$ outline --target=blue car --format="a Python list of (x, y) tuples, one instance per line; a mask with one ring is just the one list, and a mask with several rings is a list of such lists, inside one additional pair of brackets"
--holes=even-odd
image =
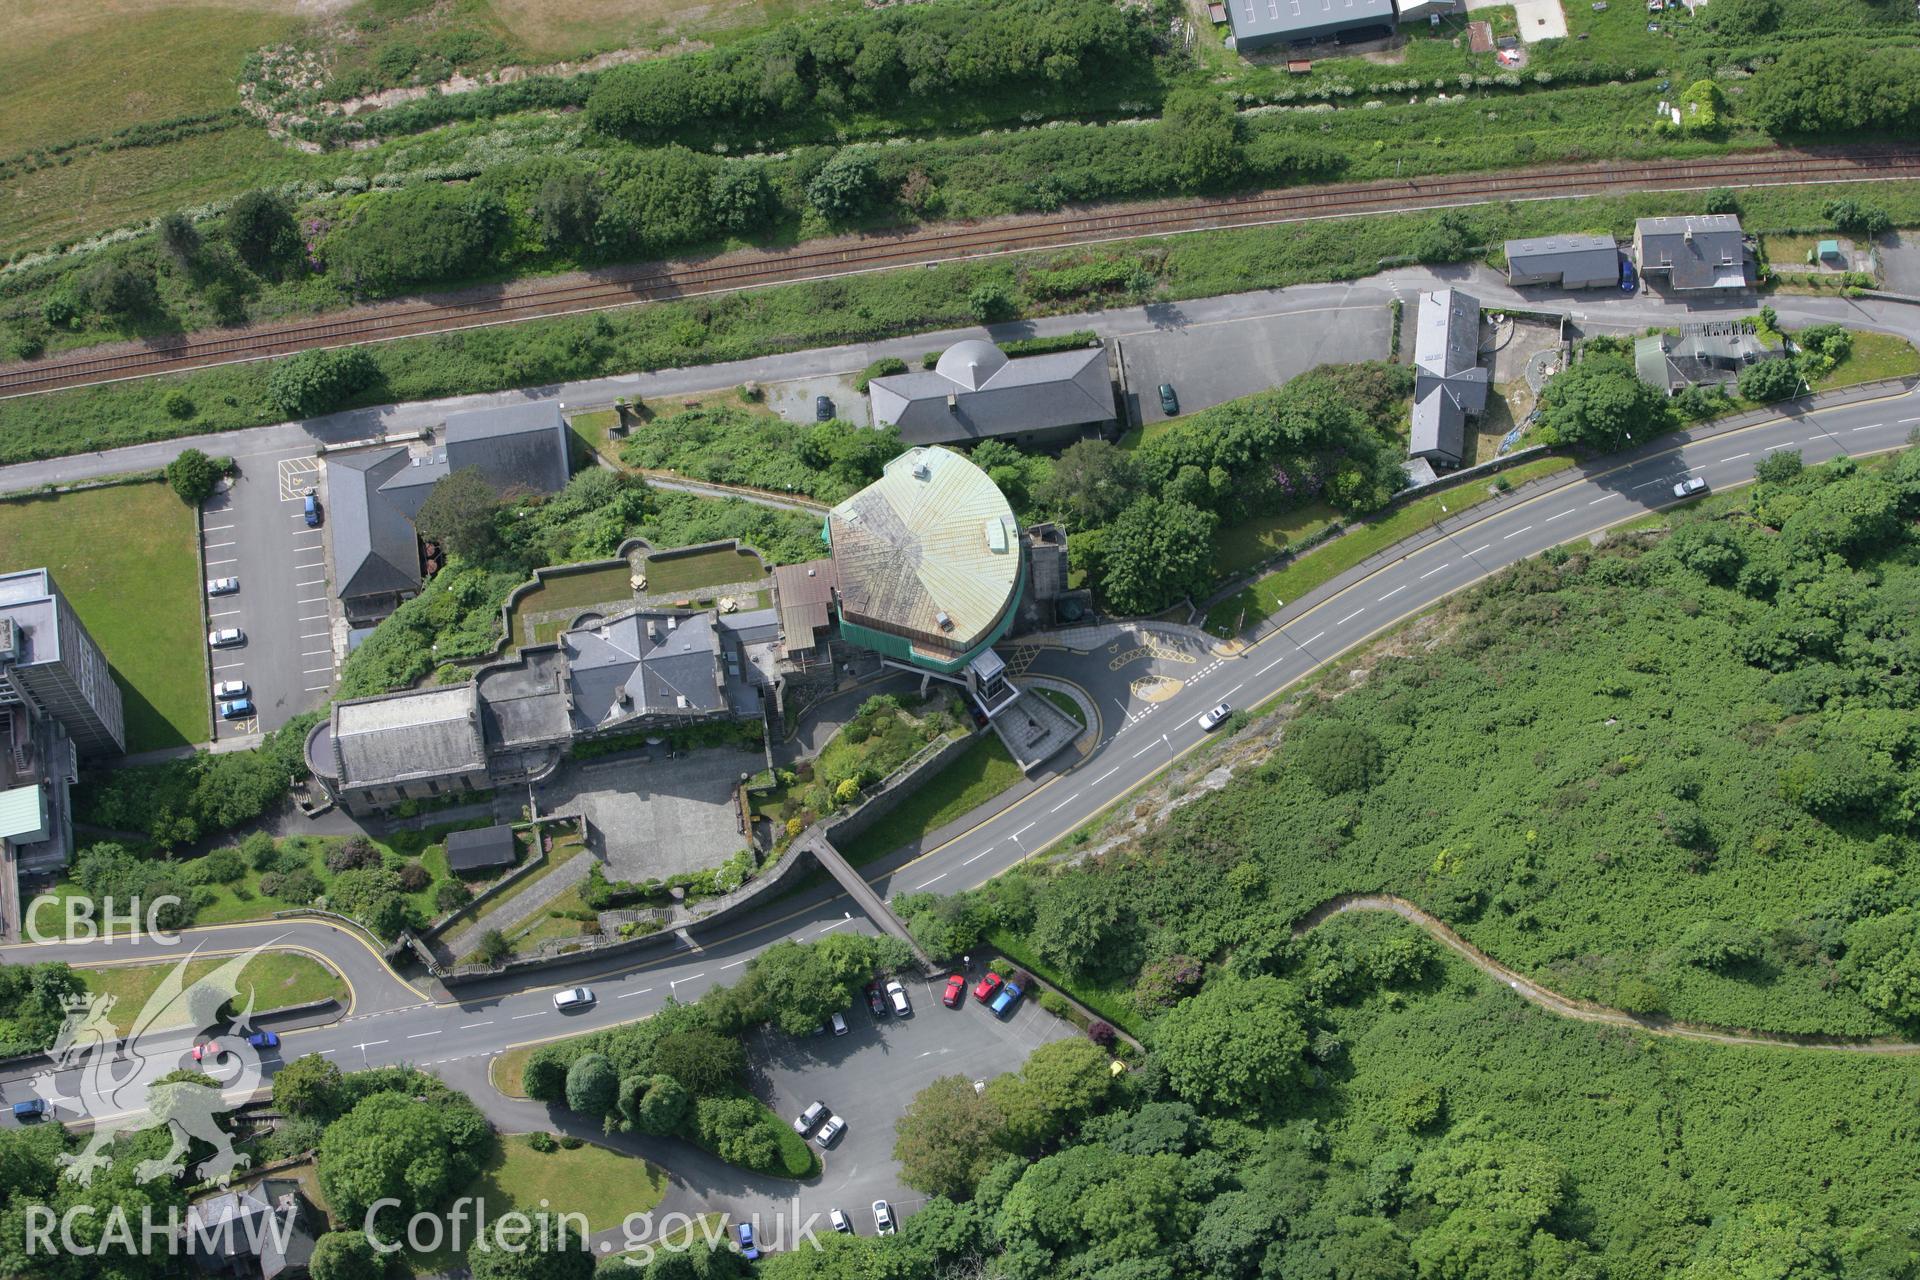
[(318, 527), (321, 523), (321, 511), (315, 490), (309, 488), (304, 495), (303, 513), (305, 524), (309, 527)]
[(43, 1099), (36, 1098), (12, 1104), (12, 1113), (16, 1121), (22, 1124), (43, 1119), (47, 1111), (47, 1104)]
[(1015, 983), (1006, 983), (990, 1005), (991, 1012), (996, 1016), (1003, 1018), (1009, 1016), (1023, 995), (1022, 988)]
[(255, 1048), (266, 1049), (278, 1049), (280, 1042), (277, 1034), (269, 1031), (257, 1031), (247, 1036), (247, 1043)]
[(219, 712), (222, 718), (229, 719), (236, 719), (250, 717), (255, 713), (255, 708), (250, 699), (243, 697), (219, 702)]
[(1620, 285), (1622, 292), (1632, 295), (1637, 289), (1638, 282), (1636, 270), (1631, 260), (1623, 256), (1621, 260)]
[(743, 1222), (737, 1225), (737, 1232), (742, 1256), (749, 1261), (756, 1261), (761, 1255), (755, 1244), (753, 1229), (750, 1223)]

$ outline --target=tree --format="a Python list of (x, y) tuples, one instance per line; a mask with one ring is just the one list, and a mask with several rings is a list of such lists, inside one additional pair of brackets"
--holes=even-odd
[(975, 1183), (1005, 1154), (996, 1144), (1002, 1120), (995, 1106), (964, 1076), (956, 1075), (939, 1078), (920, 1091), (895, 1123), (894, 1159), (901, 1165), (901, 1178), (909, 1185), (935, 1195), (963, 1201), (971, 1196)]
[(1103, 596), (1114, 611), (1123, 615), (1156, 613), (1184, 597), (1202, 597), (1212, 580), (1212, 550), (1217, 517), (1182, 500), (1146, 495), (1131, 503), (1110, 526), (1100, 552), (1100, 583)]
[(149, 272), (123, 260), (108, 260), (101, 262), (86, 273), (81, 281), (81, 289), (90, 305), (96, 310), (110, 316), (129, 317), (150, 309), (157, 301), (153, 277)]
[(714, 214), (710, 203), (718, 162), (679, 145), (628, 156), (611, 176), (595, 229), (602, 246), (636, 252), (661, 252), (673, 246), (713, 237)]
[(375, 385), (382, 375), (371, 353), (360, 347), (308, 350), (275, 362), (267, 377), (266, 400), (270, 408), (291, 418), (310, 417), (339, 407), (350, 397)]
[(1364, 725), (1322, 717), (1295, 721), (1288, 731), (1290, 757), (1319, 789), (1330, 796), (1368, 788), (1379, 775), (1383, 762), (1382, 747), (1376, 736)]
[(1780, 0), (1733, 0), (1729, 4), (1708, 13), (1707, 21), (1719, 34), (1743, 39), (1761, 35), (1774, 30), (1780, 19)]
[(544, 1240), (537, 1234), (519, 1248), (476, 1248), (469, 1251), (466, 1260), (472, 1280), (592, 1280), (596, 1261), (584, 1242), (568, 1233), (563, 1222), (558, 1233), (559, 1239)]
[(1040, 897), (1030, 939), (1040, 959), (1077, 977), (1097, 977), (1131, 967), (1138, 928), (1129, 901), (1129, 890), (1122, 880), (1098, 870), (1075, 870), (1063, 874), (1049, 884), (1048, 891)]
[(1755, 479), (1762, 484), (1779, 485), (1790, 483), (1800, 475), (1804, 466), (1802, 452), (1797, 449), (1783, 449), (1769, 453), (1754, 465)]
[(275, 193), (256, 190), (241, 194), (228, 208), (224, 221), (225, 235), (241, 258), (255, 270), (265, 272), (279, 265), (299, 250), (300, 242), (291, 207), (285, 199)]
[(675, 1077), (665, 1074), (657, 1074), (622, 1082), (620, 1089), (620, 1111), (628, 1129), (655, 1136), (666, 1136), (678, 1133), (684, 1128), (692, 1112), (693, 1096)]
[(156, 225), (157, 238), (162, 248), (181, 265), (188, 265), (197, 257), (201, 247), (201, 238), (198, 230), (190, 218), (182, 212), (172, 211), (162, 216)]
[(320, 1055), (309, 1053), (282, 1067), (273, 1077), (272, 1095), (274, 1107), (293, 1115), (330, 1118), (340, 1105), (342, 1073), (336, 1065)]
[(1015, 1154), (1037, 1155), (1083, 1124), (1113, 1095), (1114, 1083), (1106, 1053), (1085, 1039), (1074, 1038), (1050, 1042), (1034, 1050), (1018, 1073), (1004, 1074), (988, 1082), (985, 1098), (1001, 1118), (1000, 1144)]
[(315, 1160), (321, 1189), (336, 1220), (361, 1225), (374, 1201), (390, 1198), (398, 1202), (377, 1225), (389, 1229), (394, 1222), (436, 1207), (474, 1175), (477, 1168), (472, 1148), (457, 1145), (450, 1113), (455, 1107), (474, 1110), (465, 1099), (451, 1094), (423, 1101), (397, 1093), (378, 1092), (362, 1100), (348, 1114), (328, 1127)]
[(615, 1069), (605, 1056), (597, 1053), (587, 1053), (578, 1058), (568, 1070), (566, 1080), (566, 1100), (569, 1108), (582, 1114), (594, 1116), (605, 1116), (614, 1110), (618, 1098), (619, 1080)]
[(1551, 442), (1583, 445), (1602, 452), (1623, 448), (1636, 433), (1644, 440), (1665, 426), (1671, 411), (1662, 390), (1640, 381), (1629, 358), (1612, 354), (1588, 354), (1570, 369), (1549, 380), (1540, 397), (1540, 421), (1551, 435)]
[(1063, 451), (1034, 497), (1047, 512), (1065, 520), (1071, 529), (1082, 530), (1110, 524), (1137, 495), (1138, 479), (1131, 455), (1105, 439), (1078, 440)]
[(382, 1280), (386, 1270), (384, 1259), (377, 1253), (362, 1231), (355, 1229), (327, 1232), (316, 1242), (309, 1263), (310, 1280)]
[(1244, 167), (1238, 118), (1232, 107), (1221, 94), (1203, 88), (1191, 87), (1174, 90), (1166, 99), (1157, 136), (1176, 181), (1183, 190), (1194, 191), (1227, 185), (1242, 175)]
[(223, 468), (206, 454), (196, 448), (186, 448), (167, 464), (164, 471), (167, 482), (181, 500), (192, 506), (198, 506), (210, 496), (223, 473)]
[(968, 312), (978, 323), (989, 324), (1009, 320), (1017, 313), (1015, 305), (1002, 286), (992, 282), (985, 282), (975, 286), (968, 295)]
[(406, 285), (453, 281), (481, 269), (508, 224), (506, 210), (492, 191), (427, 183), (361, 198), (327, 236), (322, 249), (330, 272), (355, 287), (373, 292), (389, 291)]
[(1752, 364), (1741, 371), (1738, 378), (1738, 389), (1741, 397), (1761, 403), (1769, 403), (1790, 398), (1800, 391), (1802, 379), (1799, 369), (1792, 361), (1784, 359), (1771, 359)]
[(536, 1049), (522, 1069), (522, 1088), (532, 1100), (551, 1103), (564, 1101), (568, 1071), (568, 1066), (560, 1049), (553, 1045), (545, 1045)]
[(850, 219), (867, 211), (877, 203), (882, 191), (880, 178), (872, 160), (864, 151), (845, 149), (835, 154), (806, 185), (807, 199), (820, 213), (832, 220)]
[(1283, 980), (1262, 976), (1247, 979), (1217, 978), (1196, 995), (1173, 1007), (1152, 1030), (1150, 1043), (1167, 1072), (1173, 1093), (1199, 1107), (1229, 1112), (1269, 1113), (1285, 1103), (1305, 1080), (1303, 1056), (1308, 1041), (1304, 1007), (1297, 989)]
[(744, 1051), (739, 1041), (703, 1028), (695, 1027), (662, 1036), (653, 1049), (655, 1071), (673, 1077), (696, 1097), (723, 1093), (735, 1085), (744, 1071)]
[(731, 233), (742, 234), (761, 228), (771, 220), (776, 204), (763, 167), (756, 163), (736, 161), (725, 165), (712, 176), (710, 201), (715, 224)]
[(500, 506), (500, 495), (478, 466), (468, 466), (453, 472), (435, 484), (416, 516), (415, 525), (423, 538), (440, 543), (451, 554), (471, 563), (482, 562), (492, 554), (498, 543), (495, 518)]
[(699, 1100), (696, 1113), (697, 1132), (701, 1141), (727, 1162), (751, 1169), (771, 1169), (778, 1163), (778, 1137), (770, 1129), (766, 1114), (760, 1104), (752, 1098), (730, 1097), (710, 1097)]

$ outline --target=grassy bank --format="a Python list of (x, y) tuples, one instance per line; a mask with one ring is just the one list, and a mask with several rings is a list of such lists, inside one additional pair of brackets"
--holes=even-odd
[(860, 866), (928, 835), (997, 796), (1022, 778), (1022, 773), (997, 736), (990, 732), (979, 735), (973, 743), (896, 807), (840, 850), (852, 865)]
[[(250, 997), (255, 1010), (262, 1011), (331, 998), (346, 1006), (351, 995), (344, 979), (327, 964), (301, 953), (273, 952), (254, 957), (242, 971), (232, 999), (236, 1009), (247, 1006)], [(159, 964), (74, 968), (91, 994), (110, 996), (116, 1001), (110, 1016), (117, 1034), (128, 1035), (150, 999), (176, 967), (174, 962)], [(205, 958), (188, 960), (182, 984), (191, 985), (227, 962), (228, 958)], [(183, 1007), (178, 1017), (155, 1024), (157, 1029), (179, 1024), (188, 1016)]]

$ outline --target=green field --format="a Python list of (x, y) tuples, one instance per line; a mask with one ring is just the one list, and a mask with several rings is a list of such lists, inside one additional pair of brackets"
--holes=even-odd
[(194, 514), (166, 485), (154, 482), (111, 487), (52, 497), (19, 498), (0, 503), (0, 571), (46, 567), (110, 662), (123, 692), (127, 749), (130, 754), (207, 740), (209, 691), (202, 627), (202, 589)]
[[(302, 953), (273, 952), (254, 957), (242, 971), (234, 998), (235, 1007), (245, 1007), (250, 995), (256, 1012), (332, 998), (346, 1008), (350, 995), (346, 982), (331, 967)], [(175, 967), (173, 963), (99, 967), (76, 967), (75, 971), (92, 994), (112, 996), (116, 1002), (110, 1017), (118, 1033), (127, 1035), (149, 999)], [(185, 984), (193, 983), (228, 961), (224, 958), (190, 959), (183, 978)], [(174, 1025), (163, 1021), (155, 1026)]]

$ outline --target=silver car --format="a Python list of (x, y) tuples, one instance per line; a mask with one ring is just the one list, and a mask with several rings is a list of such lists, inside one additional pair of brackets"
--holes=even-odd
[(224, 628), (212, 630), (208, 634), (208, 645), (215, 648), (237, 647), (245, 643), (245, 637), (242, 631), (236, 628)]
[(1702, 478), (1695, 476), (1684, 480), (1674, 485), (1673, 491), (1676, 498), (1685, 499), (1694, 497), (1705, 492), (1707, 488), (1707, 482)]
[(239, 589), (239, 581), (237, 577), (230, 576), (208, 579), (206, 583), (206, 588), (208, 596), (218, 596), (236, 593)]
[(213, 687), (213, 694), (216, 700), (223, 701), (247, 696), (250, 692), (248, 684), (245, 680), (234, 679), (216, 682)]
[(589, 1007), (595, 1003), (595, 997), (591, 989), (582, 986), (560, 990), (553, 995), (553, 1004), (555, 1009), (562, 1012)]
[(885, 1199), (873, 1201), (872, 1210), (875, 1218), (877, 1233), (881, 1235), (890, 1235), (895, 1234), (897, 1227), (890, 1205)]
[(1229, 703), (1222, 702), (1200, 716), (1197, 723), (1203, 731), (1210, 731), (1225, 721), (1233, 713)]
[(814, 1136), (815, 1144), (823, 1150), (829, 1148), (847, 1126), (845, 1120), (836, 1114), (829, 1117)]
[(796, 1133), (802, 1136), (808, 1135), (828, 1112), (828, 1108), (823, 1101), (815, 1100), (793, 1122), (793, 1127)]

